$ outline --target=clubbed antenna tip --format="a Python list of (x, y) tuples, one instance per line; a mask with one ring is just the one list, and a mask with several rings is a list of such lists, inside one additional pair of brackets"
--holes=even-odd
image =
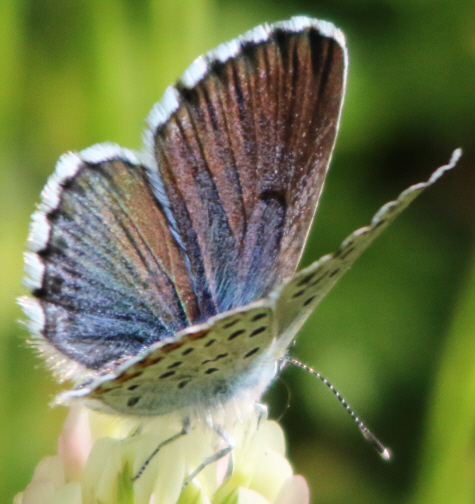
[(358, 426), (361, 432), (364, 437), (379, 454), (383, 460), (388, 461), (392, 459), (392, 453), (364, 424), (365, 423), (360, 422)]
[(392, 457), (392, 453), (366, 426), (353, 411), (346, 401), (328, 380), (327, 380), (318, 372), (306, 365), (295, 359), (291, 358), (286, 361), (300, 368), (305, 370), (313, 375), (323, 382), (334, 394), (357, 425), (363, 436), (378, 453), (384, 461), (389, 461)]

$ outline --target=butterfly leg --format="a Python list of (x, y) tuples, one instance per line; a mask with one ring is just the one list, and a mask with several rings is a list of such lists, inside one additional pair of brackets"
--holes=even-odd
[(135, 430), (134, 430), (130, 436), (130, 437), (134, 437), (140, 434), (141, 434), (142, 430), (142, 426), (137, 426)]
[(255, 410), (257, 415), (258, 423), (257, 427), (259, 428), (262, 423), (267, 420), (268, 416), (268, 409), (266, 405), (262, 404), (256, 404), (255, 406)]
[(188, 434), (190, 431), (190, 422), (188, 418), (185, 418), (183, 421), (182, 430), (176, 434), (158, 444), (158, 445), (145, 461), (132, 479), (133, 482), (137, 481), (141, 476), (144, 472), (151, 461), (163, 447), (178, 439), (183, 436)]
[[(227, 443), (227, 446), (219, 450), (211, 456), (205, 458), (202, 462), (193, 472), (188, 475), (183, 484), (183, 488), (191, 482), (204, 468), (226, 456), (230, 452), (234, 449), (234, 442), (227, 432), (226, 432), (220, 428), (216, 428), (215, 430), (218, 435)], [(232, 471), (232, 464), (231, 466), (231, 473)]]

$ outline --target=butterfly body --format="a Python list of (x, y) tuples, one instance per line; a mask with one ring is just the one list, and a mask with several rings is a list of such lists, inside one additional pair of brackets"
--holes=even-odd
[(286, 22), (261, 26), (199, 58), (190, 66), (176, 86), (171, 86), (149, 115), (144, 150), (137, 153), (112, 144), (97, 145), (83, 151), (63, 155), (43, 191), (41, 204), (33, 216), (26, 258), (27, 283), (34, 296), (20, 299), (36, 344), (61, 379), (74, 379), (76, 388), (59, 396), (61, 403), (79, 399), (91, 407), (111, 413), (144, 417), (178, 412), (188, 417), (211, 418), (220, 410), (231, 410), (235, 418), (252, 410), (276, 374), (298, 330), (322, 298), (362, 252), (411, 200), (457, 161), (439, 169), (428, 182), (413, 186), (378, 212), (368, 227), (360, 229), (344, 241), (338, 253), (324, 257), (299, 273), (295, 273), (318, 202), (336, 138), (346, 82), (347, 56), (343, 34), (330, 23), (299, 17)]

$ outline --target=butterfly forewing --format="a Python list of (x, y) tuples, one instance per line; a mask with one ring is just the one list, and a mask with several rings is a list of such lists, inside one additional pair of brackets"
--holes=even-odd
[(317, 26), (309, 23), (298, 31), (289, 31), (290, 24), (275, 25), (262, 39), (258, 30), (238, 39), (239, 51), (232, 51), (234, 46), (218, 48), (191, 66), (172, 94), (177, 103), (177, 109), (164, 124), (151, 114), (151, 135), (158, 168), (176, 225), (190, 262), (190, 274), (199, 280), (203, 295), (214, 307), (207, 306), (206, 310), (224, 311), (262, 298), (296, 269), (323, 184), (337, 131), (346, 77), (346, 55), (342, 36), (338, 39), (320, 32)]
[(449, 163), (441, 167), (434, 172), (428, 181), (413, 185), (401, 193), (396, 200), (385, 204), (375, 215), (371, 221), (370, 225), (359, 229), (346, 238), (336, 253), (324, 256), (297, 274), (275, 294), (277, 329), (282, 338), (284, 346), (288, 345), (298, 330), (321, 300), (361, 254), (388, 225), (425, 189), (434, 183), (447, 170), (454, 167), (460, 155), (460, 151), (455, 151)]

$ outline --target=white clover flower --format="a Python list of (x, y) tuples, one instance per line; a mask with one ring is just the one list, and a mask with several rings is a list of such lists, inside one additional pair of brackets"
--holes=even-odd
[(306, 482), (302, 476), (295, 476), (285, 454), (285, 443), (282, 430), (276, 422), (267, 420), (259, 422), (257, 416), (237, 424), (233, 432), (235, 447), (231, 454), (208, 466), (196, 476), (190, 484), (183, 488), (184, 479), (207, 457), (216, 451), (216, 436), (212, 431), (198, 428), (162, 448), (139, 478), (133, 482), (133, 477), (160, 442), (179, 431), (180, 426), (161, 416), (138, 428), (132, 421), (99, 414), (75, 405), (70, 411), (58, 443), (58, 455), (44, 458), (35, 469), (31, 483), (15, 497), (14, 504), (243, 504), (309, 504), (309, 494)]

